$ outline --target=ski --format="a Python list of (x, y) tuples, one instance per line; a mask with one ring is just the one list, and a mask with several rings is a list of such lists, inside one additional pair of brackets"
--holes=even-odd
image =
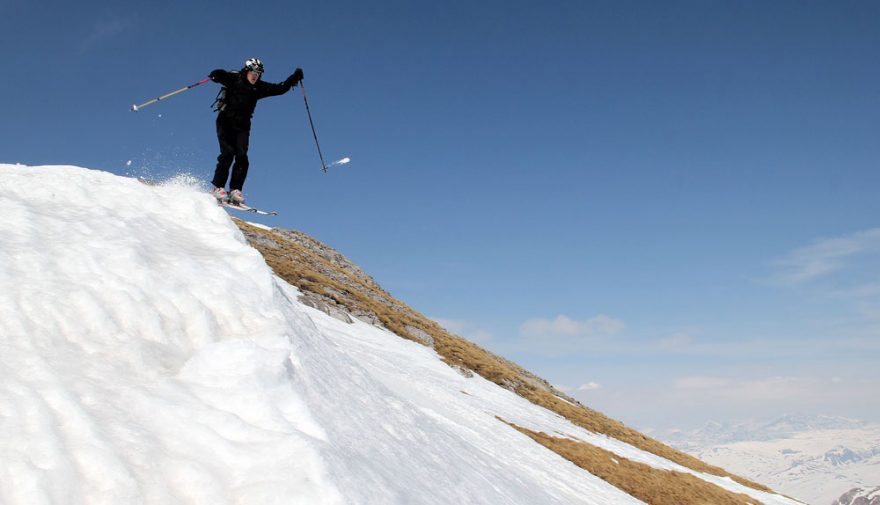
[(239, 210), (240, 211), (253, 213), (261, 215), (265, 215), (276, 216), (278, 213), (275, 211), (267, 211), (247, 206), (242, 204), (236, 205), (237, 204), (218, 202), (219, 205), (223, 207)]

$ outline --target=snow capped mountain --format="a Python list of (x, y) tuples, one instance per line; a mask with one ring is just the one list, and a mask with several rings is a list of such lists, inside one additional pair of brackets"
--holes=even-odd
[(880, 487), (876, 487), (872, 489), (855, 488), (849, 491), (836, 500), (832, 505), (880, 505)]
[[(693, 460), (557, 395), (540, 380), (499, 359), (465, 366), (474, 346), (436, 334), (428, 345), (417, 337), (428, 334), (406, 307), (394, 302), (392, 311), (407, 316), (394, 333), (385, 328), (378, 297), (364, 300), (372, 309), (358, 313), (341, 306), (357, 285), (373, 288), (364, 273), (344, 267), (334, 251), (298, 250), (326, 270), (304, 270), (288, 243), (305, 237), (237, 223), (206, 194), (185, 184), (149, 186), (128, 178), (80, 168), (0, 165), (5, 188), (0, 238), (0, 503), (143, 504), (445, 504), (449, 503), (514, 504), (756, 503), (790, 505), (798, 503)], [(285, 281), (295, 279), (316, 290), (311, 295)], [(260, 242), (262, 255), (247, 242)]]
[(865, 421), (836, 416), (789, 414), (769, 421), (753, 420), (733, 423), (711, 422), (702, 427), (695, 430), (687, 431), (675, 430), (662, 434), (663, 439), (673, 441), (678, 445), (685, 446), (689, 443), (703, 446), (707, 443), (716, 444), (724, 442), (756, 441), (761, 440), (774, 440), (787, 437), (801, 432), (823, 430), (841, 430), (860, 429), (869, 425)]
[(767, 485), (781, 492), (814, 505), (825, 505), (831, 503), (843, 493), (855, 487), (871, 487), (880, 481), (880, 425), (840, 417), (791, 415), (766, 423), (756, 422), (728, 425), (713, 423), (705, 428), (686, 433), (680, 432), (665, 438), (672, 444), (708, 462), (718, 465)]

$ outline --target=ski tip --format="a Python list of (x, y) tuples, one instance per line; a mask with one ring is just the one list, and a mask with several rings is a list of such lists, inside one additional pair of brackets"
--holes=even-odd
[(139, 109), (137, 105), (135, 104), (133, 104), (130, 110), (134, 112), (137, 112)]

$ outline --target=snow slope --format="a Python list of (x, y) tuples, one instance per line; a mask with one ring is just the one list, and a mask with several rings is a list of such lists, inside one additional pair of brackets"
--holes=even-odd
[(627, 504), (640, 502), (531, 441), (494, 417), (553, 434), (574, 436), (655, 467), (686, 471), (771, 505), (797, 502), (740, 486), (728, 479), (699, 474), (607, 437), (595, 435), (479, 377), (465, 378), (441, 362), (433, 351), (364, 323), (346, 324), (297, 302), (298, 291), (275, 276), (222, 209), (207, 195), (185, 185), (147, 186), (133, 180), (83, 168), (0, 165), (5, 191), (0, 237), (0, 503), (6, 504), (169, 504), (448, 504)]

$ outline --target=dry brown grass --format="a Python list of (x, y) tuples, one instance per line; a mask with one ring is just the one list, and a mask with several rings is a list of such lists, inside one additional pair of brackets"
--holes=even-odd
[(758, 505), (760, 502), (744, 494), (733, 493), (713, 484), (687, 473), (657, 469), (645, 464), (632, 461), (608, 451), (584, 442), (554, 437), (507, 423), (514, 428), (592, 474), (597, 476), (638, 499), (653, 505)]
[[(254, 227), (237, 220), (237, 224), (249, 236), (252, 245), (262, 253), (268, 264), (280, 277), (303, 290), (321, 295), (352, 313), (371, 313), (386, 328), (402, 337), (417, 341), (408, 330), (410, 326), (429, 334), (434, 341), (434, 348), (444, 361), (451, 366), (472, 371), (493, 382), (512, 391), (534, 403), (557, 413), (575, 424), (593, 432), (607, 435), (696, 471), (732, 478), (742, 484), (759, 490), (773, 492), (769, 488), (734, 475), (667, 446), (594, 410), (578, 404), (572, 399), (563, 400), (564, 395), (542, 380), (514, 363), (491, 353), (468, 341), (448, 332), (436, 323), (392, 297), (371, 280), (347, 273), (321, 255), (274, 232)], [(278, 247), (269, 247), (266, 242), (275, 243)], [(565, 444), (554, 444), (561, 449)]]
[(568, 419), (575, 424), (593, 432), (604, 434), (694, 470), (718, 476), (728, 476), (740, 484), (762, 491), (773, 492), (770, 488), (729, 473), (722, 469), (708, 464), (694, 457), (672, 448), (596, 411), (583, 406), (574, 406), (561, 400), (553, 395), (542, 391), (526, 391), (520, 394), (533, 402), (559, 414)]

